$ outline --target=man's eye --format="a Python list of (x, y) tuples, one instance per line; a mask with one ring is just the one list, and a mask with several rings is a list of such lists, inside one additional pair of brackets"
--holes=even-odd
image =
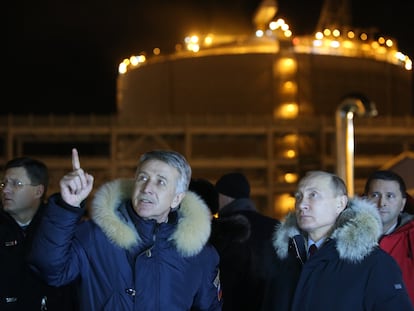
[(147, 177), (143, 175), (139, 175), (137, 178), (137, 181), (146, 181), (147, 179)]

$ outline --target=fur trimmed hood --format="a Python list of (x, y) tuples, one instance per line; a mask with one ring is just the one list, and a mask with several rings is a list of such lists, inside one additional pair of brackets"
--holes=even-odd
[[(98, 189), (91, 203), (91, 219), (99, 226), (110, 241), (122, 248), (128, 249), (137, 245), (142, 241), (132, 223), (128, 223), (121, 215), (119, 209), (123, 201), (130, 199), (133, 191), (134, 183), (133, 179), (118, 179), (103, 185)], [(178, 251), (184, 256), (191, 256), (199, 253), (207, 242), (211, 232), (211, 214), (207, 206), (201, 198), (192, 192), (187, 192), (178, 209), (178, 223), (174, 232), (170, 238), (174, 243)]]
[[(359, 197), (355, 197), (349, 201), (347, 208), (339, 215), (329, 237), (328, 238), (336, 240), (336, 248), (339, 254), (340, 259), (347, 260), (353, 262), (359, 262), (371, 252), (374, 247), (378, 246), (378, 240), (382, 233), (382, 224), (380, 216), (375, 205), (368, 201)], [(273, 245), (277, 254), (281, 259), (285, 259), (288, 255), (289, 243), (292, 238), (302, 233), (298, 227), (296, 220), (295, 213), (293, 212), (288, 214), (286, 218), (276, 230), (273, 236)]]

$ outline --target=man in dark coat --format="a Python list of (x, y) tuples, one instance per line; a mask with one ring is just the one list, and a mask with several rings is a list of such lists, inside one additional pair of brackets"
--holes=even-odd
[(27, 259), (35, 232), (44, 210), (44, 202), (46, 195), (48, 183), (48, 174), (46, 165), (42, 162), (28, 157), (21, 157), (10, 160), (5, 165), (3, 178), (0, 183), (2, 207), (0, 211), (0, 311), (37, 311), (41, 310), (56, 311), (63, 311), (76, 310), (76, 297), (74, 289), (70, 286), (59, 288), (50, 287), (30, 270)]
[[(236, 172), (223, 175), (214, 185), (219, 194), (219, 207), (218, 218), (213, 220), (211, 241), (218, 251), (220, 256), (220, 267), (223, 292), (223, 311), (254, 311), (260, 309), (265, 281), (269, 276), (270, 267), (273, 263), (275, 254), (272, 248), (271, 236), (279, 221), (259, 213), (250, 197), (250, 185), (245, 175)], [(269, 255), (273, 252), (274, 256)]]
[[(275, 276), (268, 285), (262, 311), (324, 311), (328, 310), (343, 311), (414, 311), (403, 281), (401, 271), (393, 258), (379, 247), (377, 242), (382, 232), (382, 223), (376, 206), (367, 200), (353, 198), (349, 203), (345, 183), (336, 175), (321, 171), (312, 171), (305, 175), (299, 183), (295, 196), (295, 212), (290, 213), (275, 232), (274, 247), (280, 260)], [(316, 252), (310, 251), (316, 247)]]

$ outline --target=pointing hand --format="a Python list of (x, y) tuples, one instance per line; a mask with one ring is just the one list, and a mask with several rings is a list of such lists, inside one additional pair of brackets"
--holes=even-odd
[(68, 204), (74, 206), (79, 207), (82, 201), (85, 200), (92, 190), (93, 187), (94, 177), (83, 170), (80, 165), (79, 157), (77, 149), (73, 148), (72, 151), (72, 165), (73, 171), (65, 175), (60, 181), (60, 186), (62, 199)]

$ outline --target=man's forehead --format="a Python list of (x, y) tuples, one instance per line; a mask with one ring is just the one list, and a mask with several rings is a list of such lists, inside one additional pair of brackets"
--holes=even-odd
[(298, 186), (299, 189), (319, 189), (324, 188), (329, 185), (329, 180), (328, 176), (322, 175), (316, 175), (314, 176), (306, 177), (302, 179)]
[(138, 173), (149, 173), (154, 174), (165, 177), (172, 174), (179, 173), (177, 169), (165, 162), (160, 160), (155, 159), (151, 159), (142, 163), (138, 169)]
[(25, 168), (23, 167), (14, 167), (7, 169), (4, 174), (4, 176), (17, 177), (23, 177), (27, 176), (27, 173)]
[(374, 179), (370, 184), (370, 188), (371, 190), (381, 188), (390, 189), (394, 189), (392, 190), (398, 189), (399, 191), (399, 186), (398, 182), (394, 180), (390, 180)]

